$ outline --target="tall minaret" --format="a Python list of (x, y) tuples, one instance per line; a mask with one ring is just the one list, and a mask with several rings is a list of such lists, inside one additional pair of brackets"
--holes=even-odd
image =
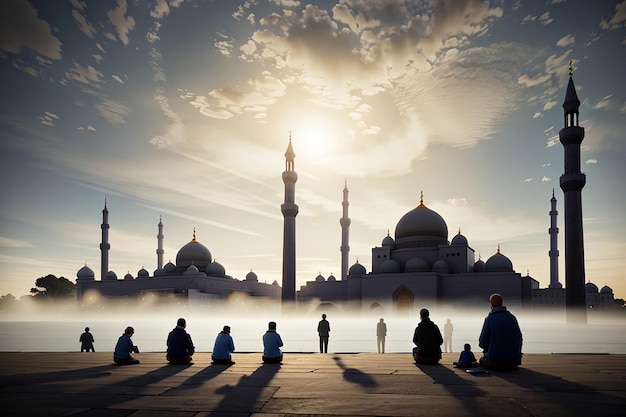
[(582, 190), (586, 182), (586, 176), (581, 171), (580, 145), (584, 137), (584, 128), (579, 126), (579, 110), (580, 102), (577, 96), (572, 76), (572, 64), (570, 60), (569, 79), (564, 104), (564, 128), (560, 130), (559, 137), (564, 149), (564, 173), (560, 178), (560, 186), (564, 193), (565, 227), (565, 252), (566, 322), (571, 323), (587, 323), (585, 284), (585, 272), (583, 239)]
[(163, 245), (163, 241), (164, 237), (163, 232), (163, 228), (162, 219), (160, 215), (160, 219), (158, 225), (157, 244), (157, 248), (156, 252), (157, 256), (157, 269), (159, 269), (163, 268), (163, 256), (164, 252)]
[(106, 200), (105, 198), (104, 207), (102, 213), (103, 218), (102, 222), (101, 227), (102, 240), (100, 245), (101, 255), (101, 280), (103, 280), (105, 276), (108, 271), (109, 265), (109, 252), (110, 248), (109, 239), (109, 231), (108, 214), (109, 212), (107, 208)]
[(349, 244), (349, 228), (351, 221), (348, 215), (348, 206), (349, 208), (348, 196), (347, 179), (344, 183), (343, 196), (342, 207), (343, 205), (343, 214), (340, 220), (340, 224), (342, 229), (342, 243), (340, 248), (341, 254), (341, 279), (345, 280), (347, 276), (349, 260), (349, 253), (350, 249)]
[(290, 132), (289, 143), (285, 153), (286, 163), (285, 170), (282, 174), (282, 178), (285, 185), (284, 190), (284, 203), (280, 206), (284, 219), (283, 250), (282, 293), (282, 300), (283, 304), (290, 303), (295, 303), (296, 299), (296, 224), (295, 219), (298, 213), (299, 208), (295, 203), (295, 185), (298, 176), (294, 169), (294, 162), (295, 154), (292, 147)]
[(558, 244), (558, 234), (559, 230), (557, 226), (557, 218), (558, 212), (556, 208), (557, 201), (553, 190), (552, 189), (551, 207), (551, 211), (549, 212), (550, 218), (550, 226), (549, 230), (550, 240), (550, 248), (549, 252), (550, 266), (550, 281), (549, 288), (561, 289), (563, 285), (559, 282), (558, 267), (558, 259), (559, 255)]

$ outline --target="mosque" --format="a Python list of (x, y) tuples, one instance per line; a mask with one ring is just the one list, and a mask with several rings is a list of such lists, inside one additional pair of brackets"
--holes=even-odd
[[(613, 298), (612, 290), (606, 286), (600, 290), (592, 283), (584, 284), (584, 266), (566, 262), (566, 291), (558, 281), (558, 260), (556, 216), (556, 201), (553, 191), (550, 234), (551, 248), (549, 253), (551, 277), (550, 288), (540, 289), (539, 282), (527, 274), (523, 276), (514, 270), (512, 261), (502, 253), (499, 243), (495, 253), (483, 262), (460, 231), (450, 240), (447, 222), (437, 213), (427, 207), (421, 193), (419, 204), (398, 220), (393, 238), (388, 232), (379, 246), (372, 248), (370, 273), (358, 261), (349, 267), (349, 246), (348, 187), (344, 185), (342, 207), (341, 278), (330, 276), (326, 279), (321, 274), (296, 290), (296, 218), (299, 209), (295, 201), (295, 186), (297, 179), (294, 162), (295, 156), (290, 137), (282, 179), (284, 183), (284, 201), (280, 208), (284, 218), (282, 285), (262, 283), (252, 270), (242, 281), (226, 274), (224, 267), (213, 259), (210, 250), (197, 241), (195, 229), (191, 241), (183, 246), (176, 255), (176, 263), (163, 264), (163, 223), (159, 221), (157, 239), (157, 268), (152, 275), (142, 267), (135, 276), (128, 273), (121, 279), (108, 268), (109, 245), (108, 238), (108, 210), (105, 202), (103, 211), (100, 280), (96, 280), (94, 271), (86, 265), (77, 272), (77, 299), (84, 302), (88, 300), (156, 297), (160, 300), (171, 299), (189, 304), (210, 305), (238, 297), (255, 300), (264, 300), (284, 308), (291, 305), (304, 310), (310, 307), (338, 308), (345, 311), (414, 314), (423, 306), (465, 309), (469, 306), (483, 306), (491, 293), (500, 292), (512, 309), (531, 309), (535, 306), (567, 307), (571, 303), (578, 309), (582, 293), (588, 307), (609, 305)], [(566, 173), (561, 178), (561, 186), (565, 194), (565, 204), (574, 207), (573, 214), (581, 213), (580, 192), (584, 184), (584, 174), (579, 172), (579, 146), (585, 131), (578, 126), (578, 102), (572, 80), (570, 67), (570, 79), (565, 100), (566, 126), (562, 131), (562, 143), (570, 149), (566, 154)], [(585, 258), (582, 252), (582, 214), (580, 214), (580, 225), (570, 236), (579, 234), (579, 240), (566, 240), (566, 244), (578, 250), (580, 259), (574, 260), (579, 263)], [(566, 230), (569, 223), (566, 209)]]

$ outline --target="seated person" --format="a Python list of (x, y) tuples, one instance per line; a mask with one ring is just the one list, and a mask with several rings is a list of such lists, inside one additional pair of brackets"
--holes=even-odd
[(490, 312), (484, 321), (479, 340), (479, 345), (483, 350), (483, 357), (479, 358), (479, 362), (483, 367), (498, 370), (515, 370), (521, 364), (522, 352), (522, 334), (515, 316), (509, 312), (503, 304), (502, 295), (495, 293), (490, 296)]
[(464, 346), (464, 350), (460, 354), (458, 362), (453, 362), (454, 366), (462, 368), (468, 368), (475, 367), (479, 366), (479, 364), (475, 357), (475, 356), (471, 350), (471, 345), (467, 343)]
[(132, 352), (139, 353), (138, 347), (133, 344), (131, 338), (134, 333), (134, 327), (128, 326), (125, 330), (124, 334), (120, 336), (116, 344), (114, 352), (113, 357), (114, 362), (121, 365), (137, 364), (141, 362), (130, 355)]
[(176, 327), (168, 334), (166, 359), (172, 364), (189, 364), (195, 351), (195, 349), (190, 335), (186, 331), (186, 320), (183, 318), (178, 318)]
[(437, 364), (441, 358), (441, 345), (443, 342), (443, 338), (437, 325), (429, 319), (429, 310), (425, 309), (420, 309), (420, 322), (416, 328), (414, 334), (413, 341), (416, 346), (413, 350), (413, 356), (417, 364)]
[(282, 340), (280, 336), (276, 331), (276, 322), (271, 321), (268, 325), (268, 329), (263, 336), (263, 346), (264, 344), (263, 356), (262, 358), (264, 363), (281, 363), (283, 359), (283, 355), (280, 349), (283, 345)]
[(230, 326), (225, 325), (222, 331), (217, 335), (214, 346), (211, 358), (213, 364), (234, 364), (231, 357), (231, 353), (235, 351), (234, 341), (230, 334)]

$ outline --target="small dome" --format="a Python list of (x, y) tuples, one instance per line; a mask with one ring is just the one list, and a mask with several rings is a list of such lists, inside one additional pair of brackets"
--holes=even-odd
[(449, 265), (443, 260), (439, 259), (433, 264), (432, 268), (432, 272), (441, 273), (448, 273), (449, 271)]
[(394, 239), (389, 235), (389, 231), (387, 235), (382, 241), (382, 246), (393, 246), (394, 244)]
[(184, 274), (187, 275), (194, 275), (199, 274), (199, 270), (196, 266), (192, 264), (185, 270)]
[(115, 272), (111, 270), (107, 272), (104, 277), (104, 280), (117, 280), (117, 276)]
[(258, 282), (258, 277), (256, 273), (255, 273), (251, 270), (250, 272), (246, 274), (245, 280), (248, 281), (254, 282)]
[(404, 272), (430, 272), (430, 266), (428, 262), (424, 259), (420, 257), (414, 257), (409, 260), (405, 265)]
[(605, 286), (602, 287), (600, 291), (601, 294), (613, 294), (613, 292), (612, 288), (609, 287), (605, 285)]
[(274, 286), (279, 286), (278, 282), (275, 280), (274, 280), (272, 284)]
[(325, 282), (325, 278), (320, 274), (322, 273), (318, 274), (318, 276), (316, 276), (315, 281), (318, 282)]
[(194, 229), (193, 239), (179, 250), (176, 257), (176, 267), (187, 267), (193, 264), (199, 268), (203, 269), (212, 262), (212, 256), (209, 250), (203, 245), (196, 240), (196, 235)]
[(176, 272), (176, 266), (170, 261), (163, 268), (166, 273), (172, 273)]
[(128, 272), (127, 275), (126, 273), (123, 279), (126, 280), (131, 280), (135, 278)]
[(473, 267), (474, 272), (485, 272), (486, 270), (485, 262), (481, 259), (479, 257), (479, 260), (475, 262), (475, 263)]
[(146, 269), (142, 267), (137, 273), (137, 277), (140, 278), (147, 278), (149, 277), (149, 273)]
[(166, 272), (164, 268), (159, 268), (154, 271), (153, 276), (161, 276), (166, 275)]
[(211, 275), (224, 276), (225, 274), (225, 269), (221, 264), (216, 261), (215, 261), (210, 264), (206, 266), (204, 271), (207, 275)]
[(95, 275), (93, 270), (86, 265), (85, 266), (78, 270), (77, 273), (77, 280), (93, 280), (95, 279)]
[(402, 272), (402, 268), (398, 262), (392, 259), (386, 259), (380, 266), (380, 272), (383, 273), (397, 273)]
[(494, 255), (489, 258), (485, 264), (485, 269), (487, 272), (508, 271), (513, 271), (512, 263), (509, 258), (504, 255), (500, 252), (500, 248), (498, 245), (498, 250)]
[(367, 273), (365, 267), (358, 262), (358, 259), (357, 262), (350, 267), (348, 273), (348, 275), (363, 275)]
[(451, 245), (466, 245), (469, 243), (468, 242), (465, 236), (462, 235), (460, 229), (457, 235), (455, 235), (451, 242)]
[(327, 279), (327, 281), (331, 282), (335, 282), (336, 281), (336, 277), (331, 273), (331, 274)]
[(588, 293), (594, 293), (594, 294), (599, 292), (598, 287), (594, 284), (590, 282), (589, 281), (586, 285), (585, 283), (585, 292)]

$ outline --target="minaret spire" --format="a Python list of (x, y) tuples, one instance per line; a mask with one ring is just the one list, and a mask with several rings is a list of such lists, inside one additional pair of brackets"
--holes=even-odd
[(348, 215), (348, 209), (349, 205), (348, 196), (347, 180), (344, 181), (343, 198), (342, 204), (343, 208), (343, 214), (340, 220), (340, 224), (342, 229), (342, 243), (340, 248), (341, 254), (341, 279), (345, 280), (348, 272), (349, 256), (350, 247), (349, 246), (349, 228), (351, 221)]
[(108, 217), (109, 211), (108, 211), (106, 198), (105, 197), (104, 206), (102, 213), (101, 236), (102, 238), (100, 246), (101, 254), (101, 274), (100, 279), (103, 280), (105, 276), (108, 271), (109, 265), (109, 252), (110, 248), (109, 237), (109, 228)]
[(559, 230), (557, 226), (557, 218), (558, 212), (556, 207), (557, 203), (553, 188), (552, 192), (550, 216), (550, 227), (548, 230), (550, 238), (550, 248), (549, 252), (550, 268), (550, 281), (549, 288), (561, 289), (563, 285), (559, 282), (558, 261), (559, 256), (558, 243), (558, 236)]
[(163, 245), (164, 236), (163, 233), (163, 225), (161, 215), (159, 221), (158, 225), (157, 244), (157, 248), (156, 252), (157, 256), (157, 269), (159, 269), (163, 268), (163, 256), (164, 252)]
[(587, 323), (585, 284), (584, 247), (583, 238), (582, 195), (582, 190), (586, 183), (586, 175), (581, 172), (581, 164), (580, 147), (585, 135), (584, 128), (579, 126), (579, 111), (580, 101), (577, 96), (572, 76), (573, 72), (572, 63), (570, 60), (569, 77), (563, 108), (564, 112), (564, 126), (559, 133), (559, 137), (564, 149), (564, 173), (560, 178), (560, 186), (564, 193), (565, 227), (565, 252), (566, 322), (571, 323)]
[(285, 155), (286, 160), (285, 169), (282, 174), (282, 178), (284, 183), (284, 203), (280, 206), (284, 219), (283, 250), (282, 291), (282, 297), (283, 308), (290, 309), (295, 306), (296, 296), (296, 224), (295, 219), (298, 213), (299, 208), (295, 201), (295, 184), (298, 178), (294, 165), (295, 153), (292, 146), (291, 133), (290, 131), (289, 142)]

